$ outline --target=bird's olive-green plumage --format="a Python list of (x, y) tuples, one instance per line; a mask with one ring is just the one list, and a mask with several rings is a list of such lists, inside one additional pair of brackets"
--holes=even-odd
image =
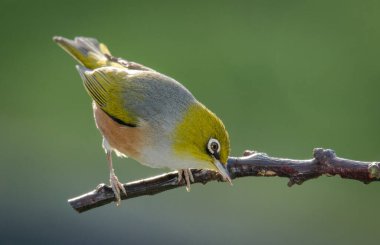
[[(130, 126), (137, 126), (138, 122), (138, 118), (133, 111), (128, 111), (125, 105), (125, 100), (124, 91), (128, 91), (129, 83), (125, 81), (129, 74), (123, 69), (112, 67), (102, 67), (91, 71), (79, 66), (77, 68), (81, 76), (86, 89), (89, 94), (102, 110), (121, 123)], [(141, 99), (141, 95), (133, 99), (137, 100)]]
[[(201, 161), (211, 162), (213, 161), (212, 157), (208, 154), (206, 145), (210, 138), (216, 138), (220, 143), (221, 147), (220, 156), (220, 160), (222, 163), (226, 163), (230, 152), (229, 146), (230, 144), (227, 132), (223, 124), (219, 118), (200, 103), (195, 103), (189, 107), (189, 108), (185, 114), (182, 122), (177, 125), (174, 134), (175, 136), (173, 145), (176, 152), (185, 155), (190, 155), (197, 158)], [(202, 120), (198, 119), (202, 118)]]

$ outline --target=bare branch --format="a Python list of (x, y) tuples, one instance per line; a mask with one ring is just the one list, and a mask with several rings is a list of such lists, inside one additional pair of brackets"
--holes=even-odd
[[(260, 176), (271, 177), (276, 176), (289, 178), (288, 187), (296, 184), (301, 185), (304, 181), (324, 175), (330, 176), (339, 175), (343, 178), (357, 180), (367, 184), (373, 181), (379, 181), (380, 177), (380, 162), (365, 162), (346, 159), (337, 157), (334, 151), (328, 149), (316, 148), (314, 151), (314, 158), (307, 160), (297, 160), (271, 157), (263, 153), (258, 153), (251, 151), (246, 151), (243, 157), (230, 157), (227, 166), (232, 179), (249, 176)], [(124, 184), (128, 196), (122, 195), (121, 199), (128, 199), (146, 195), (154, 195), (164, 191), (184, 186), (185, 182), (178, 183), (178, 177), (177, 172), (171, 172), (165, 174)], [(78, 212), (83, 212), (115, 201), (115, 197), (111, 187), (101, 183), (95, 190), (77, 197), (68, 200), (71, 206)], [(193, 169), (194, 183), (200, 183), (205, 184), (211, 181), (224, 181), (218, 173), (207, 170), (197, 170)]]

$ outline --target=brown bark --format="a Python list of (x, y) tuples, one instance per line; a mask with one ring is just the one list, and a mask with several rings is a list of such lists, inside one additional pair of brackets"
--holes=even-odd
[[(373, 181), (379, 181), (380, 177), (380, 162), (366, 162), (358, 161), (337, 157), (333, 150), (317, 148), (314, 151), (314, 158), (306, 160), (297, 160), (271, 157), (263, 153), (258, 153), (251, 151), (246, 151), (242, 157), (229, 157), (227, 166), (232, 180), (233, 179), (250, 176), (260, 176), (271, 177), (276, 176), (289, 178), (288, 187), (296, 184), (301, 185), (304, 181), (324, 175), (330, 176), (339, 175), (343, 178), (348, 179), (357, 180), (367, 184)], [(178, 177), (177, 172), (171, 172), (165, 174), (124, 184), (128, 197), (122, 194), (121, 199), (128, 199), (146, 195), (154, 195), (164, 191), (180, 187), (185, 185), (184, 181), (178, 182)], [(115, 201), (115, 197), (111, 188), (104, 184), (100, 184), (95, 190), (77, 197), (68, 200), (71, 206), (78, 212), (83, 212)], [(218, 173), (207, 170), (199, 170), (193, 169), (194, 183), (200, 183), (205, 184), (211, 181), (223, 181), (221, 177)]]

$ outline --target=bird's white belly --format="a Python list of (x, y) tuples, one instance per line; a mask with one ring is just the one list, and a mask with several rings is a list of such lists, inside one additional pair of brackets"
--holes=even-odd
[(196, 168), (198, 169), (207, 167), (203, 163), (189, 157), (185, 156), (180, 156), (173, 151), (171, 145), (167, 145), (167, 142), (161, 142), (161, 145), (150, 146), (144, 147), (140, 156), (140, 163), (147, 166), (155, 168), (164, 168), (177, 169)]

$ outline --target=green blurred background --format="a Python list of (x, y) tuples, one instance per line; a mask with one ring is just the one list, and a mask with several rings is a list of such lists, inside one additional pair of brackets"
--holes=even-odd
[[(55, 34), (72, 38), (79, 35), (95, 37), (107, 44), (115, 55), (142, 63), (177, 79), (190, 89), (194, 95), (222, 118), (230, 133), (233, 155), (238, 156), (246, 149), (253, 149), (277, 156), (301, 159), (310, 158), (314, 147), (333, 148), (340, 156), (361, 160), (380, 160), (380, 97), (380, 1), (308, 1), (302, 0), (212, 1), (42, 1), (0, 0), (0, 72), (0, 127), (0, 244), (80, 244), (129, 243), (204, 244), (209, 243), (232, 244), (341, 244), (378, 243), (379, 182), (368, 185), (335, 177), (322, 177), (291, 188), (286, 187), (287, 179), (277, 178), (245, 178), (234, 181), (234, 186), (217, 183), (193, 186), (190, 194), (181, 188), (150, 197), (142, 197), (124, 201), (119, 209), (112, 204), (79, 215), (67, 204), (67, 199), (93, 189), (99, 183), (108, 181), (108, 170), (99, 134), (94, 125), (89, 98), (74, 67), (75, 61), (50, 40)], [(147, 168), (130, 159), (115, 159), (115, 167), (119, 178), (125, 182), (161, 173), (168, 170)]]

